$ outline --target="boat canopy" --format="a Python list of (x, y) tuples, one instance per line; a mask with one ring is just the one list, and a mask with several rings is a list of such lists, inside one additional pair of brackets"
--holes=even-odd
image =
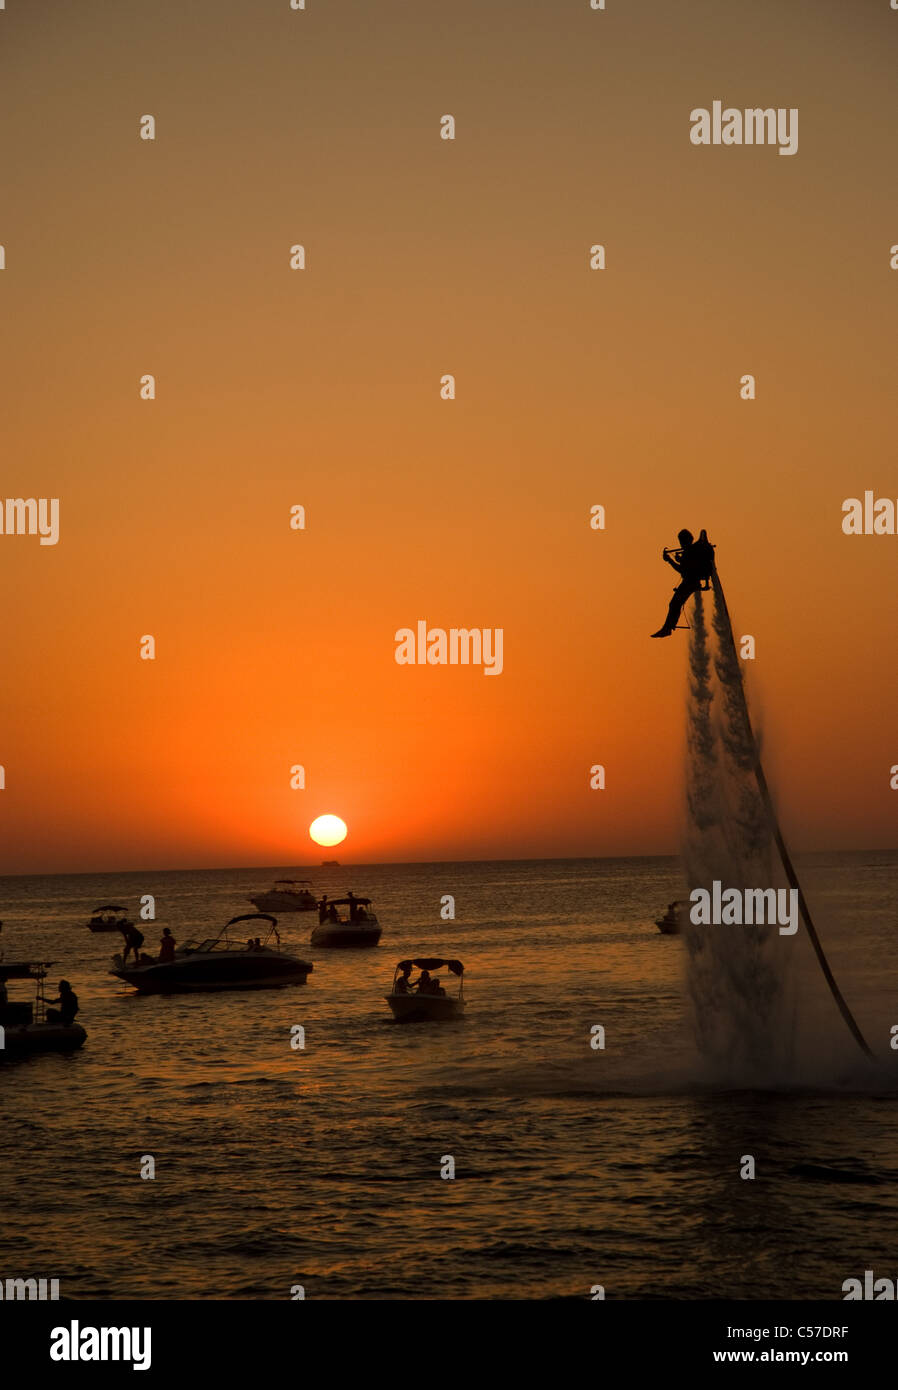
[(4, 962), (0, 961), (0, 976), (1, 980), (28, 978), (38, 980), (44, 977), (53, 963), (52, 961), (36, 962)]
[(455, 975), (462, 976), (464, 968), (462, 962), (456, 959), (432, 958), (415, 958), (400, 961), (396, 968), (397, 973), (408, 973), (413, 967), (430, 971), (446, 967)]
[(115, 912), (117, 913), (126, 911), (126, 909), (117, 905), (106, 905), (94, 909), (94, 914), (109, 912)]
[(361, 906), (367, 906), (371, 904), (371, 899), (366, 897), (358, 897), (330, 898), (326, 897), (321, 899), (322, 903), (326, 900), (328, 907), (333, 906), (350, 906), (354, 905)]
[(222, 930), (225, 931), (231, 926), (241, 922), (250, 920), (253, 921), (265, 920), (272, 924), (272, 927), (276, 927), (278, 919), (270, 914), (261, 912), (239, 915), (229, 921)]

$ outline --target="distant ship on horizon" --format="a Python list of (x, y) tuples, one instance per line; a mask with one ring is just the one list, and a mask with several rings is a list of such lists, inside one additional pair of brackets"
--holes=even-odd
[(332, 859), (334, 860), (326, 860), (322, 861), (322, 867), (339, 867), (340, 865), (338, 860)]

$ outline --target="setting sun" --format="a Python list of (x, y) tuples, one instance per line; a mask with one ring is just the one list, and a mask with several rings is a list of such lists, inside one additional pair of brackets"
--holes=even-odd
[(309, 829), (310, 836), (318, 845), (330, 847), (338, 844), (344, 840), (347, 834), (347, 825), (341, 818), (331, 814), (325, 814), (315, 819)]

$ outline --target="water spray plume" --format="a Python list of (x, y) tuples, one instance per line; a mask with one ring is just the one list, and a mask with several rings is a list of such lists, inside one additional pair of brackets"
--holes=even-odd
[[(689, 651), (685, 861), (690, 890), (717, 881), (736, 887), (772, 885), (781, 871), (796, 894), (799, 909), (823, 975), (844, 1020), (864, 1055), (873, 1056), (836, 982), (825, 955), (777, 820), (752, 726), (730, 619), (716, 564), (712, 568), (713, 611), (709, 633), (702, 589), (695, 590)], [(791, 948), (773, 924), (749, 924), (738, 930), (711, 930), (695, 925), (687, 918), (684, 931), (689, 961), (689, 985), (701, 1051), (727, 1069), (757, 1078), (781, 1077), (792, 1063), (795, 1013)]]

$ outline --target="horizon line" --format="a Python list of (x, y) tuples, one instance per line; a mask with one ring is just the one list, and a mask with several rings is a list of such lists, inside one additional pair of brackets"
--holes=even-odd
[[(336, 867), (350, 869), (384, 867), (405, 867), (450, 864), (541, 863), (597, 862), (636, 859), (682, 859), (680, 852), (633, 854), (508, 857), (493, 857), (474, 859), (371, 860), (340, 862)], [(60, 877), (97, 876), (108, 877), (113, 875), (228, 872), (237, 873), (271, 871), (289, 867), (285, 864), (263, 864), (259, 865), (231, 865), (102, 870), (71, 870), (37, 871), (0, 874), (0, 879)], [(826, 849), (794, 851), (799, 856), (810, 854), (881, 854), (898, 853), (898, 847), (867, 847), (860, 849), (837, 849), (830, 847)], [(305, 870), (313, 871), (336, 866), (320, 863), (313, 865), (293, 865), (294, 872)]]

